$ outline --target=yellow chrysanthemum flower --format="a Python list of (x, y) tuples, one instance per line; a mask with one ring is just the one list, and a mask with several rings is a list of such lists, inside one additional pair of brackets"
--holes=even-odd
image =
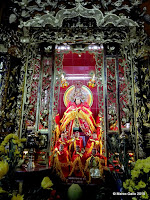
[(23, 197), (24, 195), (17, 194), (17, 196), (15, 195), (12, 195), (14, 196), (10, 199), (13, 200), (23, 200)]
[(138, 184), (139, 188), (145, 188), (146, 187), (146, 183), (142, 181), (141, 180)]
[(123, 186), (126, 190), (128, 188), (125, 182), (123, 182)]
[(137, 200), (137, 198), (136, 197), (132, 197), (132, 200)]
[(4, 141), (2, 141), (1, 146), (6, 146), (7, 143)]
[(148, 163), (150, 163), (150, 157), (148, 157), (144, 160)]
[(21, 153), (17, 150), (15, 150), (14, 154), (15, 156), (20, 154)]
[(7, 135), (4, 139), (4, 141), (9, 141), (12, 137), (13, 139), (13, 134), (11, 134)]
[(140, 188), (137, 184), (135, 187), (136, 190), (139, 190)]
[(140, 173), (140, 170), (132, 170), (131, 173), (132, 179), (138, 178)]
[(149, 169), (150, 169), (150, 163), (149, 163), (145, 161), (143, 164), (143, 167)]
[(128, 186), (130, 182), (130, 179), (128, 179), (125, 181)]
[(19, 137), (17, 135), (13, 134), (13, 139), (18, 140), (19, 140)]
[(143, 163), (136, 163), (134, 169), (134, 170), (138, 170), (143, 168)]
[(25, 138), (21, 138), (20, 141), (22, 142), (26, 142), (28, 140)]
[(20, 143), (19, 142), (18, 147), (22, 147), (22, 144)]
[(136, 162), (136, 164), (137, 164), (144, 162), (140, 159), (139, 158)]
[(7, 138), (5, 137), (3, 142), (5, 142), (7, 144), (9, 142), (9, 138)]
[(12, 140), (13, 144), (19, 144), (20, 143), (19, 140), (16, 140), (14, 139)]
[(135, 182), (132, 180), (130, 180), (130, 184), (133, 189), (135, 186)]
[(7, 162), (5, 161), (0, 161), (0, 178), (1, 180), (3, 176), (6, 175), (9, 169), (9, 166)]
[(134, 192), (132, 187), (130, 186), (129, 185), (128, 191), (130, 192)]
[(1, 188), (3, 187), (0, 187), (0, 193), (6, 193), (6, 191)]
[(53, 184), (49, 177), (44, 177), (41, 183), (41, 187), (44, 189), (50, 189), (53, 185)]
[(0, 152), (4, 153), (5, 151), (5, 147), (4, 146), (0, 146)]
[(149, 173), (150, 169), (150, 168), (145, 168), (143, 170), (145, 173)]
[(143, 191), (144, 195), (141, 195), (142, 199), (149, 199), (149, 196), (146, 191)]

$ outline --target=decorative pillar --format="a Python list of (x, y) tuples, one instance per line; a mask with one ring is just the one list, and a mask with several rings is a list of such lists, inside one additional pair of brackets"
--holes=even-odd
[(115, 69), (116, 73), (116, 96), (117, 110), (117, 118), (118, 126), (118, 130), (119, 136), (121, 133), (121, 124), (120, 109), (120, 97), (119, 82), (119, 62), (118, 58), (119, 60), (118, 55), (118, 50), (119, 50), (117, 46), (116, 57), (116, 65)]
[(0, 98), (1, 110), (0, 108), (1, 112), (0, 117), (1, 117), (0, 124), (0, 132), (2, 132), (3, 127), (2, 127), (4, 122), (5, 114), (5, 110), (7, 95), (8, 86), (9, 82), (10, 68), (10, 57), (7, 55), (3, 56), (5, 55), (1, 56), (0, 57), (0, 63), (1, 61), (0, 65), (2, 62), (3, 67), (2, 65), (3, 70), (2, 68), (1, 73), (1, 77), (2, 75), (1, 80), (0, 86), (1, 94), (0, 96), (1, 100)]
[(127, 86), (128, 98), (129, 109), (128, 114), (129, 114), (128, 119), (130, 123), (130, 129), (131, 139), (133, 147), (133, 151), (136, 151), (136, 144), (135, 133), (134, 116), (134, 101), (133, 94), (134, 96), (133, 89), (134, 85), (133, 83), (133, 79), (132, 64), (130, 53), (131, 53), (130, 50), (129, 44), (130, 42), (129, 38), (126, 38), (126, 40), (122, 45), (121, 51), (122, 57), (124, 60), (123, 64), (124, 66), (125, 81)]
[(49, 136), (48, 134), (49, 140), (47, 141), (49, 141), (48, 145), (49, 155), (51, 155), (51, 150), (53, 142), (53, 122), (54, 124), (53, 119), (53, 112), (54, 96), (54, 86), (55, 70), (54, 62), (55, 60), (55, 46), (53, 43), (52, 48), (51, 54), (50, 57), (51, 55), (52, 68), (51, 83), (50, 99), (49, 106), (49, 111), (48, 126), (48, 132)]
[(107, 99), (107, 70), (106, 55), (106, 48), (104, 47), (103, 62), (103, 84), (104, 100), (104, 143), (105, 151), (105, 155), (107, 158), (106, 145), (106, 136), (108, 129), (108, 122), (107, 118), (108, 114)]
[(38, 131), (39, 127), (40, 110), (41, 100), (42, 85), (43, 71), (43, 55), (41, 55), (40, 65), (39, 76), (38, 90), (37, 99), (36, 114), (35, 129), (35, 131)]
[(101, 116), (103, 121), (102, 126), (102, 132), (103, 130), (102, 137), (102, 145), (103, 143), (102, 151), (106, 157), (106, 133), (107, 135), (106, 129), (104, 129), (105, 124), (104, 123), (104, 110), (105, 108), (103, 103), (104, 101), (104, 72), (103, 74), (104, 70), (104, 55), (103, 51), (99, 52), (96, 52), (94, 53), (95, 57), (96, 65), (96, 69), (97, 85), (98, 100), (99, 112), (100, 116)]
[(48, 153), (51, 155), (53, 148), (54, 144), (55, 130), (55, 117), (58, 111), (58, 105), (59, 95), (61, 80), (59, 77), (59, 73), (62, 71), (63, 65), (62, 67), (63, 57), (63, 53), (61, 53), (55, 52), (55, 45), (53, 46), (52, 61), (53, 59), (52, 64), (52, 75), (50, 99), (49, 114), (49, 124), (48, 122), (49, 130), (49, 141), (48, 148), (50, 152)]
[(26, 59), (26, 60), (25, 64), (23, 59), (23, 64), (21, 68), (20, 78), (19, 83), (19, 87), (20, 91), (19, 89), (20, 95), (18, 96), (23, 98), (21, 99), (22, 98), (18, 98), (17, 103), (17, 112), (18, 124), (19, 122), (17, 129), (18, 127), (18, 134), (20, 139), (22, 135), (23, 122), (24, 108), (26, 100), (27, 88), (26, 83), (27, 85), (27, 74), (29, 58), (29, 47), (30, 49), (29, 44), (26, 49), (25, 47), (24, 54), (25, 57), (23, 58)]
[[(145, 154), (143, 148), (143, 131), (142, 114), (142, 109), (141, 111), (142, 105), (141, 91), (140, 82), (140, 69), (138, 68), (138, 64), (139, 63), (135, 62), (135, 58), (132, 62), (132, 64), (133, 78), (134, 90), (132, 95), (134, 95), (134, 120), (135, 130), (136, 148), (136, 157), (137, 159), (142, 158), (146, 155)], [(130, 47), (132, 57), (131, 57), (132, 59), (134, 54), (132, 52), (134, 51), (134, 47), (132, 44)]]

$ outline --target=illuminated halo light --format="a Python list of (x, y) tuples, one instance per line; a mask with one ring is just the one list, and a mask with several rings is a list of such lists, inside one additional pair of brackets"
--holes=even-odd
[[(82, 91), (83, 91), (85, 98), (85, 100), (91, 108), (92, 105), (93, 103), (93, 95), (91, 91), (87, 86), (83, 85), (82, 87)], [(71, 98), (69, 97), (73, 96), (74, 91), (75, 87), (74, 85), (73, 85), (69, 87), (64, 94), (63, 99), (65, 105), (67, 108), (67, 106), (69, 102), (70, 100), (71, 102)]]

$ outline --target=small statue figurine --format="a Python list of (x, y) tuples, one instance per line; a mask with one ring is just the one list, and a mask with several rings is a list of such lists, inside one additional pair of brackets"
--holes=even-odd
[(103, 173), (103, 167), (101, 163), (101, 160), (99, 155), (101, 155), (97, 152), (96, 148), (93, 148), (91, 154), (90, 156), (89, 154), (89, 158), (86, 161), (84, 172), (85, 172), (88, 177), (89, 175), (89, 180), (86, 182), (90, 183), (91, 182), (91, 178), (98, 178), (102, 177)]
[(50, 165), (53, 166), (53, 167), (56, 171), (57, 174), (59, 174), (60, 178), (65, 181), (69, 174), (69, 164), (70, 166), (68, 151), (64, 149), (64, 145), (62, 144), (60, 144), (59, 147), (59, 149), (55, 149), (51, 157), (51, 161)]
[[(87, 142), (86, 146), (86, 150), (87, 154), (91, 153), (93, 148), (96, 148), (99, 152), (101, 150), (102, 151), (102, 147), (100, 142), (97, 136), (97, 134), (95, 131), (92, 136), (91, 136)], [(101, 155), (103, 153), (101, 152), (100, 152)]]
[(73, 153), (71, 161), (71, 167), (72, 165), (71, 170), (71, 171), (69, 175), (70, 177), (72, 174), (73, 172), (76, 177), (83, 177), (85, 176), (83, 170), (82, 157), (83, 155), (80, 150), (80, 146), (76, 146), (76, 149)]

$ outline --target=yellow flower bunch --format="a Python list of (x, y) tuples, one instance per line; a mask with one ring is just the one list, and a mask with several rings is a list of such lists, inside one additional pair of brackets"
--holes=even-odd
[(41, 183), (41, 187), (44, 189), (52, 189), (50, 188), (54, 185), (53, 184), (49, 177), (44, 177)]
[(16, 135), (14, 134), (10, 134), (6, 136), (0, 145), (0, 152), (3, 153), (3, 154), (8, 152), (9, 151), (5, 149), (6, 145), (8, 144), (11, 139), (14, 145), (18, 145), (17, 146), (15, 150), (15, 155), (19, 155), (19, 151), (18, 151), (17, 147), (22, 147), (22, 143), (25, 142), (26, 142), (26, 138), (24, 138), (18, 139), (20, 138)]
[(13, 140), (11, 141), (15, 144), (19, 144), (25, 142), (26, 142), (26, 138), (24, 138), (18, 139), (20, 138), (16, 135), (14, 134), (11, 134), (7, 135), (4, 139), (4, 141), (0, 144), (3, 146), (4, 146), (8, 143), (11, 138)]
[(124, 188), (129, 190), (129, 186), (131, 191), (131, 188), (134, 188), (135, 186), (135, 182), (131, 179), (127, 179), (123, 184), (123, 186)]
[[(150, 172), (150, 157), (147, 157), (149, 158), (138, 160), (137, 160), (133, 169), (131, 172), (131, 179), (128, 179), (123, 183), (123, 187), (130, 192), (141, 191), (143, 192), (142, 193), (142, 195), (137, 198), (135, 197), (132, 198), (132, 200), (136, 200), (140, 198), (141, 199), (149, 199), (149, 195), (146, 190), (148, 185), (148, 182), (150, 182), (150, 178), (148, 173)], [(146, 176), (143, 174), (148, 174), (146, 175), (147, 179), (145, 183), (143, 180), (139, 180), (137, 179), (140, 177), (142, 179), (142, 176)], [(144, 188), (145, 191), (142, 191)]]
[(138, 184), (139, 190), (141, 188), (145, 188), (146, 187), (146, 183), (142, 181), (138, 182)]
[(6, 193), (6, 191), (1, 188), (3, 187), (0, 187), (0, 195), (2, 193)]
[(5, 147), (2, 145), (0, 145), (0, 152), (3, 153), (5, 152)]
[(142, 170), (146, 172), (144, 173), (148, 173), (150, 170), (150, 157), (149, 157), (145, 159), (141, 159), (140, 161), (140, 159), (136, 161), (134, 168), (134, 170)]
[(19, 155), (21, 153), (16, 149), (14, 153), (15, 156)]
[(20, 142), (22, 142), (22, 143), (27, 141), (27, 139), (26, 138), (22, 138), (21, 137)]
[(24, 195), (17, 194), (17, 196), (15, 195), (12, 196), (11, 200), (23, 200), (23, 197)]
[(132, 179), (138, 178), (140, 174), (140, 170), (134, 170), (134, 168), (131, 172)]
[(18, 144), (16, 145), (20, 144), (20, 140), (18, 139), (12, 139), (13, 144)]
[(7, 162), (5, 161), (0, 161), (0, 179), (4, 178), (2, 177), (6, 175), (9, 169), (9, 166)]
[(143, 161), (143, 170), (146, 174), (147, 173), (150, 171), (150, 157), (149, 157), (144, 160)]
[(146, 191), (142, 192), (145, 194), (141, 195), (142, 199), (148, 199), (149, 197)]

